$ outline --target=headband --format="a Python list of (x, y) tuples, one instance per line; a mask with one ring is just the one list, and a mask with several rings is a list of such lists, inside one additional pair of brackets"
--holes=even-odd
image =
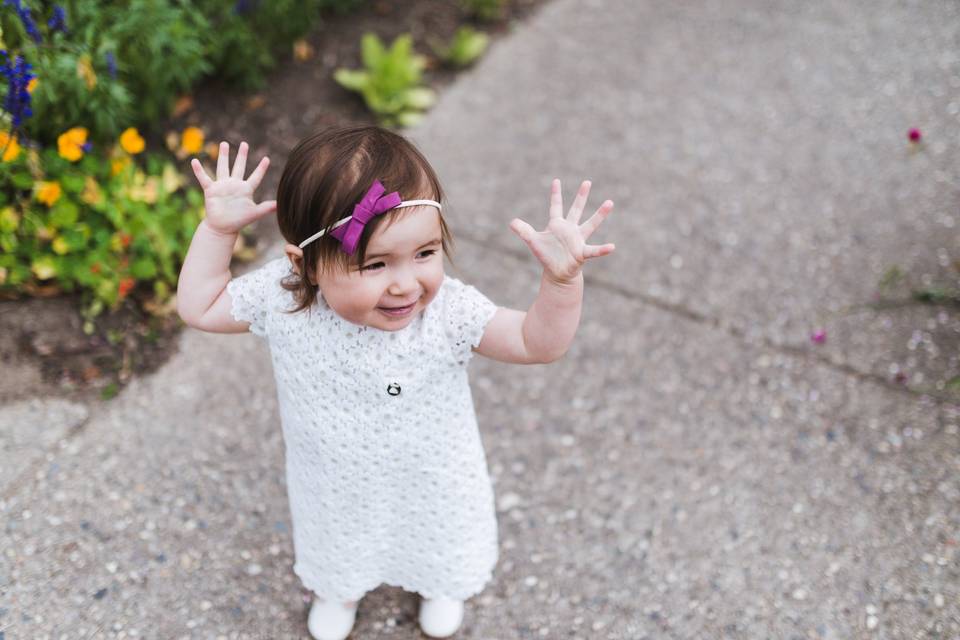
[(354, 206), (353, 214), (338, 221), (330, 228), (322, 230), (307, 238), (298, 245), (301, 249), (322, 236), (329, 230), (331, 236), (340, 241), (342, 250), (346, 253), (351, 255), (355, 252), (365, 226), (371, 219), (388, 211), (397, 208), (427, 205), (436, 207), (438, 211), (442, 211), (441, 204), (435, 201), (422, 199), (403, 201), (398, 193), (394, 192), (384, 195), (385, 187), (376, 179), (361, 200)]

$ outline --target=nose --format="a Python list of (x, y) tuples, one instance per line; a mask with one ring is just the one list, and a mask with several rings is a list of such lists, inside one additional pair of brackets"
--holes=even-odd
[(414, 270), (408, 267), (398, 267), (392, 271), (393, 278), (388, 289), (388, 294), (399, 297), (406, 297), (419, 288), (419, 285)]

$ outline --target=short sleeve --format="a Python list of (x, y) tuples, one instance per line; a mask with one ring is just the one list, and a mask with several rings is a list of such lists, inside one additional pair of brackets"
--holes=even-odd
[(445, 277), (443, 285), (443, 305), (444, 327), (457, 361), (463, 363), (469, 360), (472, 355), (472, 348), (480, 344), (485, 328), (496, 312), (498, 307), (473, 286), (467, 285), (454, 278)]
[(290, 273), (290, 266), (287, 258), (280, 258), (269, 262), (262, 267), (230, 281), (227, 286), (227, 290), (232, 299), (231, 314), (236, 321), (249, 323), (251, 332), (262, 337), (267, 336), (267, 319), (271, 308), (276, 305), (284, 291), (280, 281)]

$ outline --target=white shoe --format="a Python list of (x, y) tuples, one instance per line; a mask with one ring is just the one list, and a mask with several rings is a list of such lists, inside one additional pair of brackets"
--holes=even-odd
[(421, 603), (419, 614), (419, 624), (423, 632), (428, 636), (435, 638), (446, 638), (453, 635), (459, 628), (463, 620), (464, 608), (463, 601), (446, 598), (428, 599), (424, 598)]
[(345, 640), (349, 635), (354, 625), (358, 606), (358, 602), (348, 602), (324, 601), (315, 597), (308, 617), (308, 629), (314, 640)]

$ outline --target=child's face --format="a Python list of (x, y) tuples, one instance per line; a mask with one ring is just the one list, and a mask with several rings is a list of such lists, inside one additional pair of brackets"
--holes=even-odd
[(433, 207), (425, 206), (384, 214), (399, 216), (388, 224), (381, 224), (370, 239), (366, 252), (366, 259), (360, 267), (353, 265), (346, 269), (318, 269), (317, 284), (328, 305), (339, 315), (352, 323), (389, 331), (399, 330), (407, 326), (432, 300), (441, 286), (444, 276), (440, 221), (438, 212)]

